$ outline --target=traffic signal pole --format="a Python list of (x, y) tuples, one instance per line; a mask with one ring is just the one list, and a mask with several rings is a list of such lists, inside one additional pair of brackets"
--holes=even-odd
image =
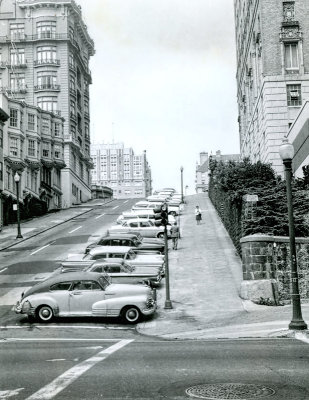
[(172, 303), (170, 299), (170, 295), (169, 278), (169, 268), (168, 249), (168, 243), (167, 230), (167, 226), (165, 223), (164, 229), (164, 233), (165, 251), (165, 276), (166, 296), (165, 304), (164, 308), (167, 309), (171, 309), (173, 308)]

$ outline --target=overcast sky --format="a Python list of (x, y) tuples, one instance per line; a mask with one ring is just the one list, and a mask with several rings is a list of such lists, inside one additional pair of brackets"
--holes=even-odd
[(235, 41), (234, 36), (233, 2), (229, 0), (76, 0), (81, 5), (84, 20), (94, 41), (96, 53), (90, 61), (93, 83), (90, 90), (91, 140), (95, 143), (123, 142), (126, 147), (132, 147), (137, 155), (146, 149), (152, 172), (154, 189), (166, 186), (180, 190), (180, 166), (184, 166), (184, 185), (189, 185), (189, 192), (194, 191), (195, 167), (201, 151), (214, 152), (219, 149), (223, 154), (239, 153), (239, 142), (237, 121)]

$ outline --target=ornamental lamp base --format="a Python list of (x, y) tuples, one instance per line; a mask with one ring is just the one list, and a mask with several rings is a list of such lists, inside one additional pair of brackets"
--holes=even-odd
[(302, 320), (292, 320), (289, 325), (289, 329), (292, 330), (307, 330), (307, 324)]
[(165, 303), (164, 309), (172, 309), (173, 308), (171, 300), (166, 300)]

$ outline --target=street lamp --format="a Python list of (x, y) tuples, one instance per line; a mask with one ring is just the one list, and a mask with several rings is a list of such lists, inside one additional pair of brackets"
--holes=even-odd
[(293, 311), (292, 319), (289, 325), (289, 329), (298, 330), (303, 330), (307, 329), (307, 325), (304, 321), (302, 317), (299, 289), (298, 279), (297, 262), (295, 238), (295, 231), (293, 211), (292, 192), (292, 187), (291, 183), (292, 179), (292, 161), (294, 154), (294, 149), (293, 145), (289, 143), (286, 137), (282, 140), (282, 144), (279, 149), (279, 153), (284, 165), (285, 169), (286, 182), (287, 198), (288, 212), (289, 228), (290, 248), (291, 270), (291, 279), (292, 283), (291, 287), (292, 291), (291, 295)]
[(14, 180), (16, 184), (16, 188), (17, 206), (17, 234), (16, 239), (21, 238), (23, 238), (22, 233), (21, 235), (20, 220), (20, 215), (19, 198), (19, 188), (20, 176), (17, 171), (14, 176)]
[(181, 199), (182, 203), (184, 203), (183, 190), (183, 170), (184, 170), (183, 166), (180, 167), (181, 175)]

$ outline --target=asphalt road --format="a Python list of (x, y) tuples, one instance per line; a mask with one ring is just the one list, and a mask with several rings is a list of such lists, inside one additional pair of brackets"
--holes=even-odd
[(257, 399), (269, 397), (273, 400), (304, 400), (309, 398), (309, 382), (308, 378), (309, 358), (309, 347), (304, 343), (290, 339), (221, 341), (165, 341), (136, 338), (130, 335), (126, 338), (82, 340), (64, 338), (22, 341), (14, 340), (0, 342), (0, 355), (1, 359), (0, 374), (1, 380), (0, 399), (82, 399), (187, 399), (191, 397), (185, 392), (190, 388), (192, 393), (210, 397), (198, 397), (217, 399)]
[(87, 243), (94, 241), (106, 232), (109, 227), (114, 224), (118, 216), (124, 211), (131, 209), (136, 200), (132, 199), (128, 200), (116, 200), (103, 206), (96, 206), (90, 211), (35, 237), (29, 239), (6, 250), (0, 252), (0, 263), (1, 267), (0, 280), (0, 326), (14, 323), (20, 319), (11, 310), (12, 307), (20, 297), (22, 292), (47, 277), (58, 267), (60, 262), (66, 259), (71, 254), (83, 253)]

